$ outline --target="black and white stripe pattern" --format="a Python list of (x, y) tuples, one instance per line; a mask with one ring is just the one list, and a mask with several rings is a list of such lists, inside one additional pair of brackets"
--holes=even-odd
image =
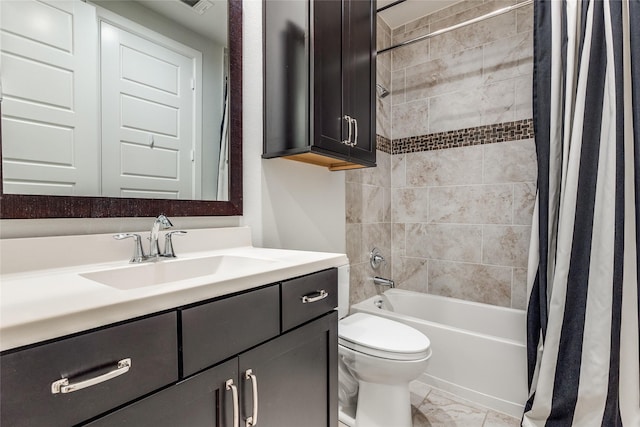
[(538, 160), (538, 192), (533, 223), (529, 266), (528, 351), (530, 393), (522, 422), (522, 426), (640, 427), (640, 176), (640, 0), (536, 0), (535, 5), (534, 122)]

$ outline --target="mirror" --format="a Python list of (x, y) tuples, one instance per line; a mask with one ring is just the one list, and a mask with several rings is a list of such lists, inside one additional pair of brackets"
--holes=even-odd
[[(34, 4), (98, 5), (97, 22), (101, 26), (100, 37), (95, 36), (95, 44), (99, 41), (103, 52), (95, 53), (97, 67), (109, 65), (126, 75), (126, 84), (141, 83), (141, 95), (119, 93), (107, 102), (102, 99), (98, 114), (93, 116), (95, 126), (88, 127), (91, 131), (100, 130), (102, 140), (105, 132), (122, 131), (113, 140), (117, 141), (115, 149), (87, 144), (100, 160), (99, 165), (86, 170), (99, 169), (101, 173), (112, 166), (106, 161), (110, 158), (120, 162), (115, 168), (118, 174), (136, 178), (146, 174), (159, 181), (161, 185), (142, 187), (136, 183), (116, 186), (116, 190), (98, 195), (62, 195), (48, 192), (18, 191), (9, 185), (15, 163), (24, 170), (24, 164), (11, 161), (29, 149), (41, 157), (38, 167), (65, 166), (65, 159), (81, 156), (63, 144), (65, 138), (55, 134), (42, 139), (51, 142), (47, 149), (35, 149), (29, 144), (39, 136), (40, 128), (25, 130), (6, 118), (16, 118), (10, 107), (12, 87), (7, 88), (7, 75), (3, 72), (2, 137), (0, 141), (3, 157), (0, 177), (4, 177), (0, 202), (1, 218), (108, 217), (139, 216), (154, 216), (161, 212), (174, 216), (242, 215), (242, 0), (228, 0), (227, 61), (218, 61), (220, 94), (225, 93), (222, 82), (225, 80), (228, 106), (225, 113), (223, 97), (213, 99), (211, 89), (184, 103), (184, 111), (198, 103), (203, 104), (200, 113), (189, 114), (183, 123), (171, 121), (182, 106), (176, 107), (166, 100), (172, 92), (184, 93), (202, 87), (206, 91), (208, 72), (196, 73), (187, 80), (189, 87), (169, 88), (162, 85), (161, 77), (180, 74), (170, 60), (159, 60), (155, 53), (163, 48), (171, 55), (176, 49), (167, 49), (168, 34), (176, 31), (178, 24), (165, 25), (171, 29), (154, 40), (140, 28), (138, 16), (122, 18), (117, 7), (134, 2), (133, 9), (146, 10), (160, 22), (167, 19), (161, 13), (176, 14), (158, 9), (172, 2), (165, 0), (140, 0), (83, 2), (50, 0)], [(29, 82), (33, 92), (55, 114), (64, 113), (64, 102), (52, 96), (58, 93), (73, 93), (73, 87), (65, 87), (54, 80)], [(185, 132), (185, 127), (197, 121), (197, 114), (201, 114), (201, 124), (193, 127), (193, 133), (218, 136), (201, 139), (201, 148), (184, 150), (176, 155), (176, 149), (166, 146), (166, 140)], [(118, 38), (128, 37), (136, 42), (156, 42), (161, 46), (131, 44), (124, 49), (121, 44), (111, 55), (104, 43), (115, 26)], [(220, 161), (220, 142), (224, 141), (221, 115), (227, 116), (228, 152), (228, 170), (219, 179), (217, 165)], [(185, 187), (193, 191), (183, 198), (184, 191), (171, 188), (167, 183), (175, 179), (175, 172), (187, 169), (191, 164), (195, 165), (188, 174), (195, 179)], [(187, 22), (199, 16), (190, 6), (197, 8), (207, 3), (215, 4), (204, 13), (225, 8), (217, 0), (203, 1), (184, 0), (191, 5), (176, 4), (187, 12)], [(99, 98), (108, 98), (103, 77), (95, 91), (70, 102), (76, 102), (75, 110), (81, 110), (79, 104), (97, 93)], [(212, 183), (226, 179), (228, 184), (219, 186), (227, 191), (226, 200), (210, 200), (218, 197), (218, 186)], [(7, 21), (2, 21), (2, 38), (16, 38)], [(166, 66), (151, 73), (144, 71), (143, 65), (151, 61)], [(108, 187), (105, 176), (91, 175), (90, 179), (101, 188)], [(94, 44), (92, 37), (84, 36), (73, 45), (76, 50), (79, 43)], [(62, 35), (48, 42), (48, 47), (67, 42)], [(20, 139), (21, 144), (12, 144), (10, 138), (14, 135), (28, 136)], [(158, 93), (165, 98), (149, 101), (148, 93)], [(116, 113), (109, 118), (104, 111), (114, 104)], [(80, 69), (90, 66), (89, 61), (78, 61)], [(208, 101), (219, 109), (217, 117), (213, 108), (205, 106)], [(119, 118), (117, 126), (109, 127), (108, 123), (114, 121), (113, 117)], [(189, 159), (187, 163), (176, 163), (174, 158)], [(191, 71), (196, 60), (183, 68)], [(134, 35), (123, 34), (123, 26)], [(183, 34), (179, 44), (189, 39)], [(224, 69), (228, 69), (228, 77), (224, 80)], [(200, 62), (208, 61), (205, 53)], [(28, 175), (21, 181), (29, 183)], [(24, 0), (19, 0), (14, 3), (29, 3)], [(210, 148), (216, 144), (218, 152)]]

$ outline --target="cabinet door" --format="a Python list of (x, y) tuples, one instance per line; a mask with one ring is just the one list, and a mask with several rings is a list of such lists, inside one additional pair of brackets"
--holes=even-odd
[(371, 53), (375, 51), (376, 24), (375, 1), (367, 0), (344, 0), (344, 30), (345, 34), (343, 47), (344, 75), (344, 112), (357, 120), (357, 144), (349, 150), (352, 158), (375, 163), (375, 110), (377, 101), (375, 97), (375, 84), (376, 74), (375, 59)]
[(342, 0), (311, 1), (313, 12), (313, 37), (312, 41), (313, 61), (312, 67), (313, 73), (313, 144), (317, 147), (348, 157), (349, 147), (341, 142), (347, 138), (349, 125), (344, 118), (342, 69), (343, 71), (343, 58), (341, 54), (343, 47), (343, 4)]
[(144, 427), (175, 427), (179, 426), (198, 427), (233, 427), (233, 392), (226, 389), (226, 381), (232, 378), (234, 385), (237, 384), (237, 359), (234, 358), (153, 395), (88, 424), (92, 427), (113, 427), (117, 426)]
[[(254, 408), (254, 400), (253, 385), (257, 383), (257, 395), (258, 401), (257, 424), (261, 427), (303, 426), (308, 427), (337, 427), (337, 313), (335, 311), (240, 355), (240, 383), (243, 420), (252, 415)], [(246, 373), (249, 368), (256, 379), (246, 379)]]

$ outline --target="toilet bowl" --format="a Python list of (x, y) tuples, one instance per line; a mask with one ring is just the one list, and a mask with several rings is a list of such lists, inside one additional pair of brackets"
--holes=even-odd
[(347, 316), (341, 299), (346, 285), (348, 297), (348, 268), (346, 274), (346, 283), (339, 278), (339, 303), (340, 319), (338, 327), (339, 379), (339, 393), (340, 421), (352, 427), (412, 427), (409, 383), (420, 376), (425, 370), (431, 355), (430, 341), (425, 335), (410, 326), (388, 319), (364, 313), (357, 313)]

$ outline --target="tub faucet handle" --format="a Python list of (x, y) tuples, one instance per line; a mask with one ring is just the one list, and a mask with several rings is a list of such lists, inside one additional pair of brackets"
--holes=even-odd
[(386, 262), (386, 261), (381, 252), (377, 247), (374, 247), (370, 253), (370, 264), (373, 269), (376, 270), (380, 267), (381, 264)]

